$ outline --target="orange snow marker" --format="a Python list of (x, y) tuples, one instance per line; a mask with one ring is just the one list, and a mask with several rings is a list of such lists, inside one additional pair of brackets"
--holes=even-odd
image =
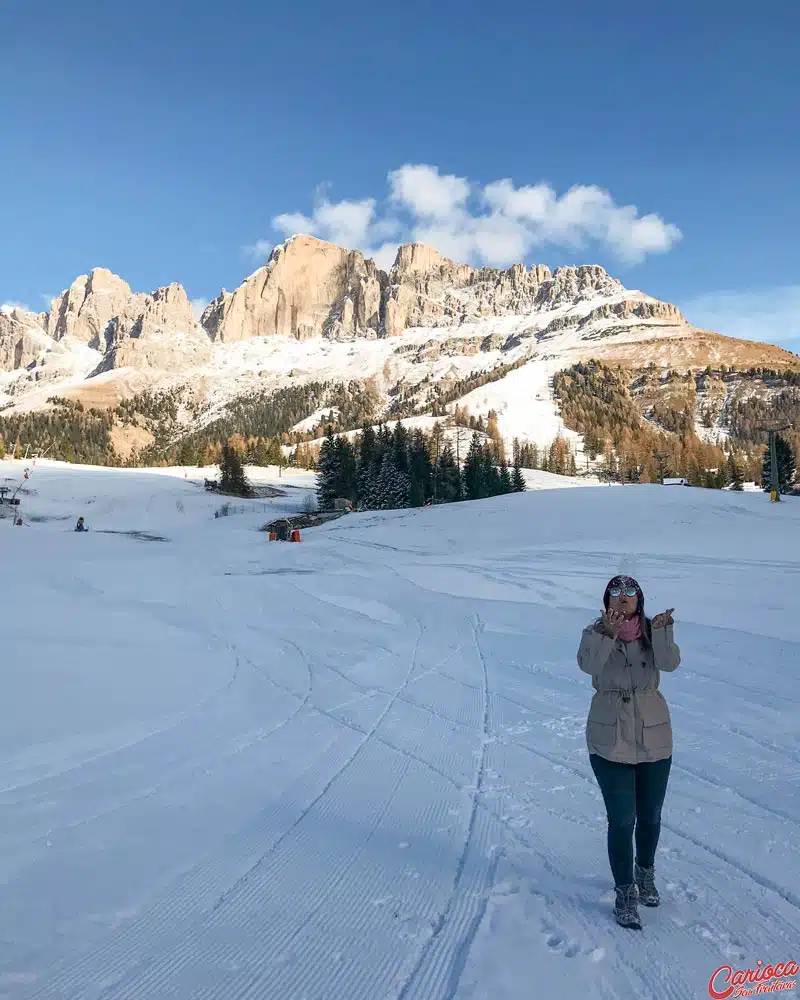
[(300, 532), (298, 529), (294, 529), (291, 533), (290, 540), (292, 542), (300, 542), (301, 538), (300, 536)]

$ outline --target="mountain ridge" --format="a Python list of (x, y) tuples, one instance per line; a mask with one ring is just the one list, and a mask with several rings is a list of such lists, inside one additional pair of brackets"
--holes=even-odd
[[(492, 401), (503, 435), (544, 441), (560, 433), (580, 443), (562, 422), (550, 388), (555, 373), (590, 358), (638, 371), (652, 363), (663, 370), (715, 367), (800, 371), (800, 357), (772, 345), (735, 339), (693, 327), (675, 306), (625, 286), (599, 266), (476, 268), (453, 262), (425, 243), (400, 246), (392, 269), (383, 272), (364, 254), (301, 234), (275, 248), (267, 263), (207, 305), (198, 323), (185, 288), (175, 282), (149, 293), (134, 292), (125, 280), (104, 268), (94, 268), (54, 299), (48, 312), (34, 314), (11, 306), (0, 309), (0, 407), (11, 413), (47, 409), (53, 396), (108, 409), (139, 393), (184, 392), (188, 398), (184, 430), (212, 420), (239, 397), (315, 382), (362, 383), (378, 401), (377, 416), (399, 412), (430, 413), (443, 398), (481, 412)], [(460, 385), (493, 382), (494, 390), (467, 393), (464, 401), (452, 397)]]

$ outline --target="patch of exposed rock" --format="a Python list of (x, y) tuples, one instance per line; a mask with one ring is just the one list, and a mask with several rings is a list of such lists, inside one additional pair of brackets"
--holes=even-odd
[(226, 343), (258, 337), (285, 336), (301, 340), (323, 335), (335, 339), (378, 336), (382, 322), (382, 299), (385, 276), (358, 251), (348, 252), (342, 248), (309, 236), (298, 236), (274, 250), (268, 264), (253, 274), (233, 293), (225, 291), (206, 308), (201, 321), (212, 340)]
[(92, 348), (101, 350), (105, 348), (105, 333), (111, 320), (126, 313), (133, 295), (130, 286), (121, 278), (104, 268), (95, 268), (87, 275), (81, 275), (73, 283), (71, 287), (53, 300), (45, 329), (56, 342), (69, 337)]
[(191, 303), (183, 287), (174, 283), (148, 294), (131, 295), (122, 311), (110, 319), (104, 331), (104, 358), (96, 373), (122, 367), (149, 368), (167, 372), (177, 372), (209, 362), (211, 358), (211, 347), (207, 334), (196, 324)]
[(396, 336), (413, 327), (458, 325), (492, 316), (518, 315), (537, 310), (547, 309), (601, 295), (613, 295), (623, 290), (623, 286), (598, 266), (562, 267), (552, 273), (546, 266), (537, 265), (527, 269), (521, 264), (505, 270), (488, 268), (476, 269), (450, 261), (430, 247), (420, 243), (400, 247), (393, 269), (389, 274), (383, 333), (387, 336)]
[(25, 368), (36, 362), (42, 353), (55, 346), (45, 333), (46, 314), (34, 314), (18, 308), (3, 307), (0, 311), (0, 370), (10, 371)]

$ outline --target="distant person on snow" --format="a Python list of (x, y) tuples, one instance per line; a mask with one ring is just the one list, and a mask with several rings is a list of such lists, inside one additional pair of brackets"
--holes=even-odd
[[(614, 916), (622, 927), (642, 929), (637, 905), (657, 906), (660, 902), (654, 879), (654, 859), (660, 832), (661, 812), (670, 772), (673, 746), (670, 713), (659, 687), (660, 671), (673, 671), (680, 665), (680, 651), (674, 640), (672, 609), (650, 619), (645, 616), (643, 591), (635, 579), (618, 575), (607, 584), (603, 598), (604, 614), (584, 629), (577, 656), (580, 669), (591, 676), (595, 691), (588, 716), (586, 732), (590, 761), (604, 800), (608, 819), (607, 847), (616, 893)], [(636, 856), (632, 853), (635, 832)]]
[(85, 526), (83, 517), (79, 517), (76, 525), (75, 532), (83, 532), (89, 530)]

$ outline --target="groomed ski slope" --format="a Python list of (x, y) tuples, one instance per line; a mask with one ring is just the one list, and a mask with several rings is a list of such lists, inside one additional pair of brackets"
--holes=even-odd
[[(661, 487), (562, 489), (426, 510), (354, 515), (304, 533), (301, 545), (271, 543), (255, 529), (269, 517), (261, 512), (213, 518), (220, 501), (179, 475), (76, 469), (45, 463), (33, 470), (22, 529), (0, 520), (3, 568), (2, 697), (0, 701), (0, 998), (7, 1000), (526, 1000), (530, 998), (703, 998), (714, 969), (797, 960), (800, 935), (800, 501), (770, 505), (764, 496)], [(672, 710), (676, 749), (658, 864), (663, 906), (643, 912), (644, 932), (623, 931), (613, 923), (602, 803), (588, 764), (583, 731), (592, 686), (575, 661), (581, 627), (596, 614), (604, 581), (622, 567), (641, 578), (652, 613), (674, 606), (683, 665), (661, 683)], [(302, 506), (302, 489), (270, 502), (276, 513)], [(92, 530), (83, 537), (70, 530), (81, 513)], [(0, 476), (20, 475), (20, 463), (1, 462)]]

